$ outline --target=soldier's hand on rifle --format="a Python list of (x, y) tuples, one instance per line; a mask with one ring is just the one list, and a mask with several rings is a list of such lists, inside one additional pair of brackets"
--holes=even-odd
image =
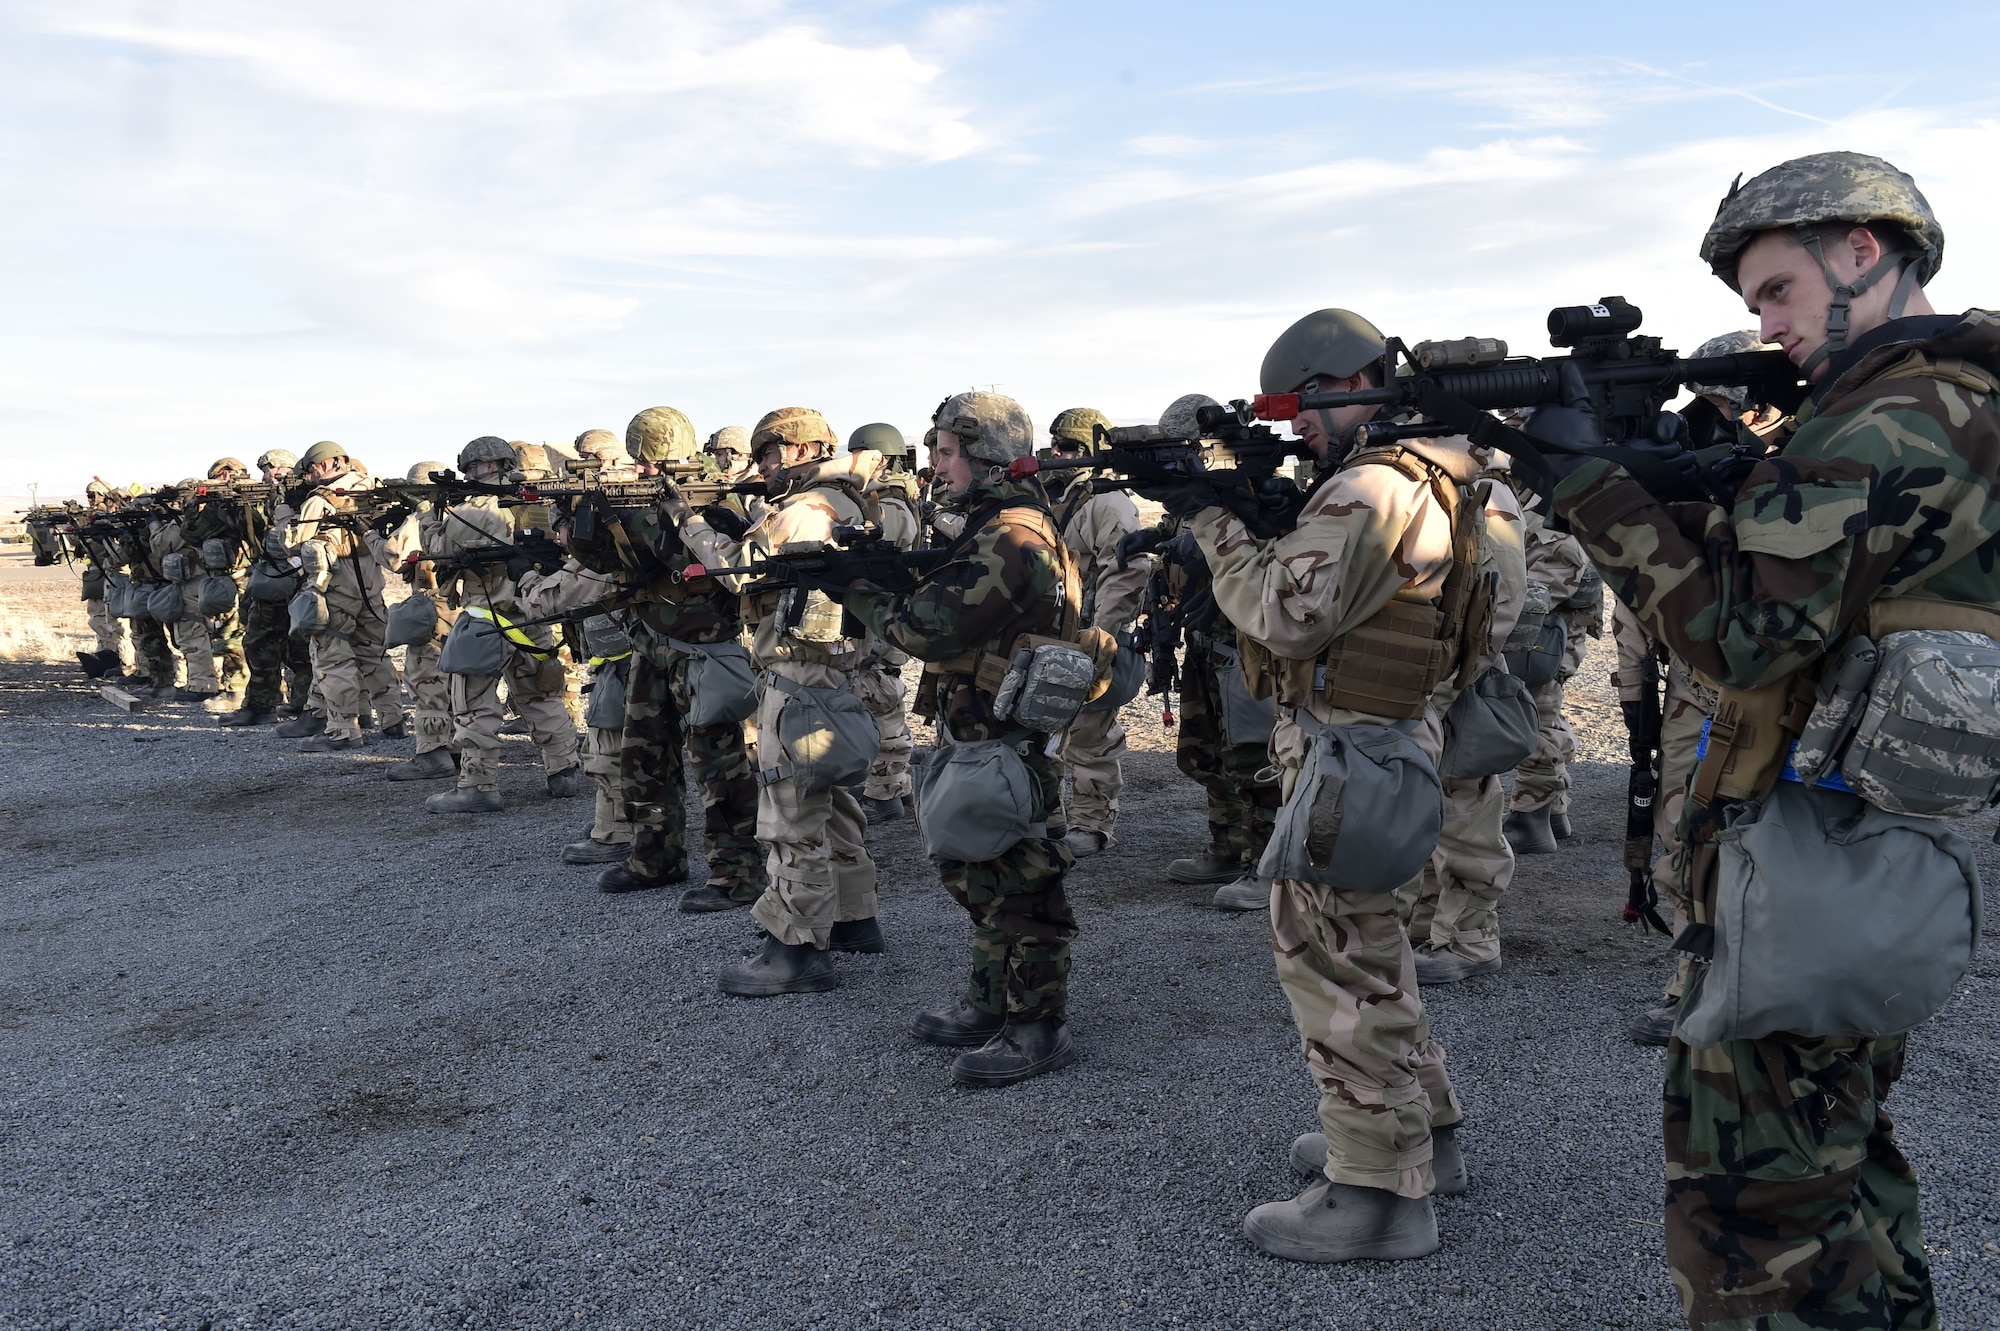
[(685, 521), (693, 510), (679, 488), (668, 481), (664, 486), (661, 496), (657, 502), (659, 510), (677, 526)]
[(701, 516), (713, 530), (730, 541), (741, 542), (751, 526), (750, 520), (742, 513), (726, 504), (716, 502), (699, 510)]
[(1159, 528), (1141, 528), (1122, 537), (1116, 548), (1116, 566), (1121, 571), (1126, 570), (1134, 557), (1156, 553), (1166, 538), (1166, 533)]
[(1184, 480), (1135, 483), (1132, 488), (1143, 496), (1160, 503), (1168, 515), (1183, 517), (1190, 517), (1206, 508), (1218, 506), (1222, 501), (1212, 484), (1199, 477)]

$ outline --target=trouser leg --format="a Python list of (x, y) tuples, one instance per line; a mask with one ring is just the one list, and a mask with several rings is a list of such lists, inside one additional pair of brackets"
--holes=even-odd
[(1499, 954), (1498, 903), (1510, 883), (1515, 863), (1511, 848), (1501, 831), (1507, 798), (1497, 775), (1477, 780), (1443, 780), (1445, 807), (1440, 841), (1425, 871), (1424, 895), (1428, 908), (1419, 907), (1420, 920), (1413, 919), (1410, 930), (1413, 941), (1424, 941), (1474, 960), (1486, 960)]
[(566, 678), (561, 661), (554, 657), (538, 662), (522, 651), (511, 655), (505, 677), (515, 713), (528, 723), (530, 735), (539, 752), (546, 772), (554, 774), (578, 765), (578, 735), (564, 702)]
[(437, 665), (442, 646), (442, 637), (411, 645), (405, 649), (404, 678), (410, 686), (417, 755), (449, 747), (453, 737), (451, 690), (447, 677), (440, 673)]
[(289, 615), (283, 603), (246, 598), (244, 604), (244, 649), (248, 680), (245, 691), (244, 707), (257, 712), (274, 712), (283, 699), (283, 683), (289, 631)]
[[(1661, 737), (1661, 778), (1655, 806), (1654, 830), (1662, 849), (1653, 864), (1653, 880), (1663, 897), (1673, 905), (1673, 926), (1677, 935), (1691, 920), (1691, 907), (1684, 884), (1683, 867), (1676, 865), (1682, 848), (1681, 829), (1688, 782), (1697, 760), (1695, 756), (1705, 715), (1695, 701), (1670, 688), (1663, 706)], [(1692, 964), (1685, 956), (1677, 956), (1675, 970), (1666, 992), (1669, 997), (1678, 997), (1684, 992)]]
[(1127, 738), (1115, 710), (1081, 713), (1069, 731), (1062, 757), (1071, 778), (1072, 796), (1066, 820), (1070, 828), (1098, 832), (1111, 837), (1119, 809), (1118, 797), (1122, 787), (1122, 759), (1127, 747)]
[(1569, 777), (1568, 763), (1575, 753), (1575, 738), (1561, 712), (1565, 680), (1558, 678), (1532, 691), (1540, 723), (1537, 749), (1517, 770), (1510, 806), (1513, 811), (1564, 810)]
[(663, 642), (641, 632), (634, 635), (634, 652), (627, 684), (625, 722), (619, 749), (619, 777), (625, 803), (625, 818), (633, 830), (632, 852), (626, 863), (630, 872), (652, 882), (683, 878), (687, 871), (683, 711), (685, 695), (674, 690), (675, 654)]
[(497, 791), (498, 759), (501, 746), (500, 730), (505, 718), (499, 692), (498, 676), (453, 674), (449, 676), (454, 724), (453, 748), (461, 755), (458, 787)]
[(361, 738), (360, 719), (369, 708), (354, 640), (356, 626), (363, 607), (343, 596), (327, 596), (329, 628), (313, 637), (316, 682), (326, 706), (327, 736), (332, 740)]
[(898, 669), (884, 663), (874, 663), (854, 673), (854, 690), (877, 721), (880, 738), (880, 747), (865, 779), (862, 790), (865, 798), (885, 800), (907, 796), (911, 793), (911, 782), (907, 769), (913, 746), (907, 713), (907, 688)]
[(199, 612), (197, 582), (180, 584), (184, 617), (172, 626), (173, 639), (185, 662), (186, 686), (190, 691), (217, 692), (218, 688), (210, 629), (207, 621)]

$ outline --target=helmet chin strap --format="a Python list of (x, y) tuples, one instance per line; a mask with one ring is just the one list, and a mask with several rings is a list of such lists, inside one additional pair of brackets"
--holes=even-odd
[(1842, 284), (1825, 256), (1820, 235), (1802, 224), (1798, 229), (1800, 242), (1817, 261), (1833, 297), (1826, 318), (1826, 340), (1801, 367), (1801, 372), (1808, 377), (1828, 359), (1846, 348), (1851, 330), (1850, 309), (1852, 299), (1870, 289), (1899, 265), (1908, 262), (1896, 284), (1887, 313), (1890, 319), (1901, 318), (1916, 284), (1917, 256), (1901, 250), (1885, 252), (1871, 269), (1852, 284)]

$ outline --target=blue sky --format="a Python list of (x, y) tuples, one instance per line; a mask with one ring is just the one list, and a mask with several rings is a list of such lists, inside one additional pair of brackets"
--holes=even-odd
[(1702, 229), (1732, 175), (1836, 146), (1884, 154), (1919, 177), (1951, 237), (1932, 300), (1942, 309), (2000, 301), (2000, 100), (1991, 71), (1995, 7), (1929, 6), (1917, 33), (1885, 6), (1531, 6), (563, 3), (231, 3), (226, 0), (0, 1), (0, 494), (77, 492), (89, 475), (160, 482), (200, 470), (215, 456), (335, 438), (386, 473), (482, 434), (563, 441), (662, 401), (684, 408), (704, 433), (790, 403), (819, 406), (842, 432), (877, 418), (919, 431), (938, 399), (969, 384), (996, 385), (1045, 421), (1066, 405), (1095, 404), (1120, 420), (1149, 419), (1179, 393), (1248, 394), (1269, 340), (1308, 309), (1347, 304), (1407, 338), (1492, 334), (1533, 352), (1548, 307), (1623, 293), (1682, 348), (1747, 320), (1694, 256)]

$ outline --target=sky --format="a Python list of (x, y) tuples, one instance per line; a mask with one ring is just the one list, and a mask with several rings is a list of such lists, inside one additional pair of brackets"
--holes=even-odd
[(840, 433), (879, 419), (918, 435), (941, 397), (974, 385), (1017, 396), (1038, 421), (1089, 404), (1124, 423), (1151, 419), (1183, 392), (1247, 397), (1270, 341), (1311, 309), (1345, 305), (1407, 340), (1482, 334), (1537, 354), (1548, 308), (1623, 294), (1680, 349), (1751, 321), (1695, 254), (1729, 180), (1803, 153), (1839, 148), (1882, 154), (1917, 177), (1948, 232), (1946, 263), (1929, 291), (1938, 309), (2000, 304), (2000, 97), (1990, 65), (2000, 5), (1932, 4), (1918, 33), (1884, 5), (1270, 5), (557, 0), (508, 7), (451, 0), (0, 0), (0, 494), (78, 494), (89, 477), (156, 483), (202, 472), (213, 458), (337, 439), (379, 475), (455, 454), (473, 436), (565, 441), (659, 403), (681, 407), (703, 435), (786, 404), (819, 407)]

